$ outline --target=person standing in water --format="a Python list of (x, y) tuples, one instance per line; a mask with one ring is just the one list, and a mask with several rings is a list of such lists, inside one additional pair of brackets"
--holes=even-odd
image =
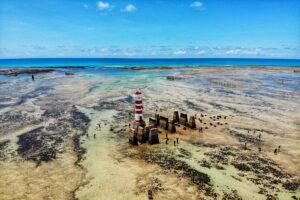
[(148, 200), (153, 200), (153, 194), (152, 190), (148, 190)]

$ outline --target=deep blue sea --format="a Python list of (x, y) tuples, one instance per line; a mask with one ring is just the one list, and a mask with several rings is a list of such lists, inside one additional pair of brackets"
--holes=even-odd
[(31, 59), (0, 59), (0, 68), (21, 67), (46, 67), (69, 66), (86, 66), (90, 67), (113, 66), (144, 66), (148, 67), (155, 66), (250, 66), (248, 65), (257, 66), (300, 66), (300, 59), (256, 59), (234, 58), (194, 58), (158, 59), (126, 58), (40, 58), (36, 59), (35, 58)]

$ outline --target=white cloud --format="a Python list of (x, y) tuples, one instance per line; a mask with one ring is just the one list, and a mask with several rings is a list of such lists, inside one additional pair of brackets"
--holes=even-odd
[(127, 12), (135, 12), (137, 10), (136, 6), (132, 5), (134, 4), (129, 4), (127, 5), (126, 5), (124, 9), (123, 9), (120, 11)]
[(207, 53), (203, 50), (201, 50), (196, 53), (200, 55)]
[(111, 11), (113, 9), (113, 5), (112, 7), (108, 2), (104, 2), (100, 1), (97, 3), (99, 9), (103, 11), (106, 10)]
[(179, 51), (175, 51), (174, 54), (177, 55), (183, 55), (187, 53), (186, 51), (182, 50), (177, 50)]
[(190, 7), (198, 9), (202, 7), (203, 5), (203, 3), (199, 1), (197, 1), (193, 2), (191, 5), (190, 3)]
[(103, 48), (99, 49), (100, 52), (104, 53), (108, 51), (108, 48)]
[(84, 4), (83, 7), (87, 9), (89, 6), (88, 4)]
[(13, 49), (10, 47), (0, 47), (0, 57), (41, 57), (50, 56), (69, 57), (73, 56), (92, 57), (127, 57), (177, 57), (181, 58), (186, 57), (225, 57), (232, 58), (230, 57), (245, 58), (283, 58), (281, 57), (290, 58), (299, 58), (299, 52), (300, 48), (295, 46), (285, 46), (290, 49), (286, 49), (280, 46), (268, 47), (254, 46), (250, 47), (244, 46), (204, 46), (192, 45), (182, 46), (162, 45), (140, 46), (135, 46), (127, 48), (118, 46), (91, 46), (83, 48), (76, 45), (60, 45), (53, 47), (44, 46), (37, 44), (33, 44), (29, 45), (23, 45), (17, 49)]
[(226, 54), (231, 55), (255, 55), (253, 56), (257, 55), (255, 56), (262, 54), (261, 49), (257, 48), (253, 49), (244, 49), (239, 48), (235, 49), (232, 49), (225, 52)]

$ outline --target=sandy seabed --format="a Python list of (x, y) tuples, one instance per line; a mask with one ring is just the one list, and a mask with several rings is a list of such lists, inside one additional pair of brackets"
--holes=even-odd
[[(142, 67), (130, 69), (118, 69), (110, 75), (101, 72), (95, 73), (78, 71), (73, 68), (68, 76), (58, 70), (47, 71), (41, 75), (39, 70), (34, 81), (22, 76), (12, 77), (0, 86), (0, 199), (148, 199), (147, 191), (152, 189), (155, 199), (300, 199), (300, 74), (292, 67), (226, 67), (154, 68), (150, 70)], [(190, 115), (196, 115), (197, 130), (178, 126), (179, 144), (174, 146), (176, 134), (169, 134), (170, 142), (165, 144), (165, 130), (160, 130), (160, 144), (131, 146), (128, 142), (129, 124), (131, 120), (129, 113), (133, 113), (133, 94), (138, 86), (143, 91), (144, 116), (146, 121), (157, 112), (161, 115), (171, 118), (175, 110)], [(276, 147), (279, 153), (273, 154)], [(198, 131), (201, 126), (204, 133)]]

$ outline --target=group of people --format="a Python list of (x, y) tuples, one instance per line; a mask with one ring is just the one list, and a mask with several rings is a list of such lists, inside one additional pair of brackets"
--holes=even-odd
[[(89, 138), (89, 134), (87, 132), (86, 137)], [(96, 138), (96, 134), (94, 132), (93, 137)]]
[[(277, 155), (277, 153), (281, 151), (281, 146), (279, 145), (278, 147), (274, 149), (274, 154)], [(261, 136), (262, 136), (260, 132), (258, 136), (259, 140), (261, 140)], [(262, 151), (261, 147), (259, 147), (258, 150), (260, 153)], [(256, 129), (254, 129), (253, 132), (253, 134), (256, 134)], [(247, 146), (246, 148), (247, 144), (246, 142), (245, 145), (245, 149), (247, 149)], [(250, 130), (247, 131), (249, 135), (250, 131)], [(263, 131), (261, 130), (260, 130), (261, 132)]]
[[(276, 156), (278, 152), (279, 153), (281, 150), (281, 145), (278, 146), (278, 147), (274, 149), (274, 153)], [(258, 150), (260, 153), (262, 149), (261, 148), (260, 146), (258, 149)]]
[[(100, 121), (97, 125), (95, 130), (101, 131), (101, 124)], [(96, 138), (96, 133), (95, 134), (94, 132), (93, 137)], [(87, 139), (89, 136), (88, 132), (86, 135)]]
[[(174, 146), (179, 145), (179, 135), (180, 134), (176, 133), (176, 140), (174, 140)], [(166, 137), (165, 144), (168, 144), (169, 140), (168, 133), (168, 131), (166, 131)]]
[[(274, 154), (277, 155), (277, 153), (281, 151), (281, 145), (278, 146), (278, 147), (274, 149)], [(247, 142), (245, 142), (244, 149), (248, 150), (247, 149)], [(258, 150), (260, 153), (262, 150), (262, 149), (259, 145)]]
[[(258, 138), (261, 139), (261, 133), (259, 133)], [(256, 129), (254, 129), (253, 132), (253, 134), (256, 134)], [(248, 134), (250, 133), (250, 130), (247, 130)], [(261, 130), (260, 130), (261, 132), (263, 131)]]
[(277, 155), (277, 153), (281, 151), (281, 146), (279, 144), (278, 148), (275, 148), (274, 150), (274, 154)]

